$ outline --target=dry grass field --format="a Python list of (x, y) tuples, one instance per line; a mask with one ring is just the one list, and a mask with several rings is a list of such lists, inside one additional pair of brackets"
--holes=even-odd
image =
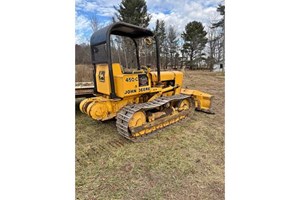
[(88, 82), (93, 81), (93, 66), (91, 65), (75, 65), (75, 81), (78, 82)]
[(148, 140), (140, 143), (132, 143), (118, 135), (114, 119), (100, 124), (79, 111), (78, 106), (81, 99), (76, 99), (76, 198), (81, 200), (124, 199), (128, 200), (133, 199), (175, 199), (184, 200), (188, 199), (215, 200), (221, 200), (225, 198), (224, 153), (224, 84), (225, 78), (223, 73), (218, 73), (198, 71), (185, 71), (184, 87), (201, 90), (214, 95), (213, 107), (215, 114), (211, 115), (200, 112), (196, 112), (188, 119), (179, 123), (169, 126)]

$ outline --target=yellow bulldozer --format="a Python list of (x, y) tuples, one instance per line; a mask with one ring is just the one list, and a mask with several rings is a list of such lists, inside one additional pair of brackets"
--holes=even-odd
[[(91, 36), (90, 42), (93, 68), (94, 88), (94, 97), (88, 98), (81, 101), (79, 106), (81, 111), (97, 121), (105, 121), (116, 117), (116, 125), (118, 133), (124, 137), (134, 142), (142, 140), (157, 132), (158, 130), (175, 123), (189, 116), (195, 110), (211, 113), (212, 95), (196, 90), (182, 88), (183, 80), (183, 72), (179, 71), (161, 71), (159, 58), (160, 52), (158, 37), (150, 30), (126, 23), (122, 22), (116, 22), (97, 31)], [(133, 41), (135, 50), (134, 56), (136, 60), (135, 70), (126, 73), (120, 62), (113, 62), (112, 57), (111, 35), (116, 35), (120, 37), (124, 37)], [(151, 67), (140, 66), (140, 58), (139, 45), (137, 41), (142, 39), (147, 44), (155, 44), (156, 71), (151, 71)]]

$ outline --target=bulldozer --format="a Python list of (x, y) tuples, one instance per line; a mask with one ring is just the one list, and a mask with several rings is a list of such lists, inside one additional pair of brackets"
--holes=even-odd
[[(97, 121), (105, 121), (116, 117), (116, 122), (117, 132), (122, 136), (134, 142), (137, 142), (146, 139), (165, 127), (180, 121), (190, 116), (194, 110), (209, 113), (213, 113), (211, 109), (213, 96), (198, 90), (183, 88), (183, 72), (179, 71), (160, 71), (160, 52), (158, 36), (151, 30), (123, 22), (116, 22), (93, 33), (90, 40), (91, 54), (93, 69), (94, 96), (81, 101), (79, 106), (81, 111)], [(136, 66), (130, 66), (135, 69), (130, 72), (125, 72), (123, 67), (120, 62), (113, 62), (112, 57), (112, 34), (121, 37), (125, 37), (133, 42), (135, 50)], [(155, 44), (155, 57), (156, 71), (152, 71), (150, 66), (141, 66), (140, 61), (139, 42), (136, 41), (142, 41), (148, 45)]]

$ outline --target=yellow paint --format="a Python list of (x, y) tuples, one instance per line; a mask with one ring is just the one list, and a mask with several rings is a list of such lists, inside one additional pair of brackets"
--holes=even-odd
[(85, 100), (81, 101), (79, 107), (81, 112), (88, 114), (86, 112), (87, 103), (94, 101), (91, 99), (93, 98), (86, 98), (88, 99), (83, 99)]
[(117, 100), (105, 98), (101, 96), (97, 96), (99, 97), (88, 98), (82, 101), (79, 106), (81, 111), (85, 113), (95, 120), (104, 121), (112, 118), (116, 116), (116, 114), (120, 109), (129, 104), (134, 104), (139, 102), (139, 96), (135, 96), (127, 98)]
[(181, 101), (178, 107), (178, 109), (179, 111), (186, 110), (190, 108), (190, 102), (186, 99), (185, 99)]
[(133, 134), (134, 137), (136, 137), (146, 134), (148, 134), (155, 131), (156, 130), (163, 128), (176, 122), (182, 119), (186, 118), (186, 116), (180, 116), (176, 118), (165, 122), (161, 124), (156, 125), (150, 128), (147, 128), (138, 132)]
[[(133, 73), (129, 74), (124, 74), (121, 65), (118, 63), (113, 63), (114, 80), (116, 95), (119, 97), (115, 99), (108, 99), (111, 92), (108, 65), (106, 64), (97, 64), (96, 67), (95, 79), (96, 79), (97, 90), (100, 94), (96, 97), (88, 98), (84, 100), (80, 103), (80, 110), (96, 120), (104, 121), (115, 117), (118, 111), (128, 104), (134, 104), (141, 103), (148, 100), (144, 98), (139, 98), (144, 94), (151, 94), (149, 101), (151, 101), (162, 96), (170, 96), (181, 93), (193, 96), (197, 108), (202, 110), (209, 111), (211, 106), (211, 101), (212, 95), (196, 90), (182, 89), (183, 73), (178, 71), (167, 71), (161, 72), (161, 84), (157, 84), (157, 72), (151, 72), (150, 69), (146, 70), (137, 70)], [(148, 85), (139, 88), (139, 74), (145, 74), (148, 78)], [(180, 109), (187, 109), (190, 105), (185, 101), (180, 107)], [(166, 82), (174, 81), (174, 86), (166, 86)], [(142, 116), (134, 116), (138, 118)], [(144, 134), (143, 132), (138, 134)], [(160, 127), (156, 127), (155, 129)]]
[(94, 119), (99, 120), (104, 119), (102, 118), (106, 118), (108, 117), (108, 113), (109, 107), (107, 103), (100, 103), (96, 101), (95, 101), (88, 105), (87, 112), (87, 114)]
[[(161, 89), (163, 88), (157, 88), (157, 92), (158, 90), (159, 92), (152, 96), (148, 101), (148, 102), (152, 101), (161, 96), (168, 96), (163, 94), (165, 94), (171, 90), (173, 90), (173, 88), (174, 87), (170, 86), (166, 88)], [(171, 93), (173, 93), (172, 91)]]
[(113, 70), (114, 75), (118, 75), (123, 74), (122, 72), (123, 70), (120, 64), (121, 63), (114, 63), (112, 64)]
[(128, 128), (134, 127), (138, 127), (142, 125), (146, 122), (146, 116), (144, 112), (140, 111), (138, 112), (136, 112), (132, 117), (129, 122), (128, 126), (130, 127)]
[(195, 105), (198, 109), (206, 111), (210, 111), (211, 107), (211, 101), (213, 97), (212, 95), (196, 90), (186, 89), (181, 89), (181, 93), (193, 96), (195, 101)]
[[(99, 64), (97, 65), (96, 66), (96, 70), (95, 77), (97, 88), (97, 92), (104, 94), (109, 95), (111, 91), (110, 86), (109, 74), (108, 65), (106, 64)], [(100, 81), (100, 77), (102, 78)]]
[[(96, 67), (96, 71), (95, 78), (97, 86), (97, 92), (107, 95), (110, 95), (111, 92), (110, 83), (109, 73), (108, 64), (97, 64)], [(122, 72), (121, 65), (118, 63), (113, 63), (112, 65), (113, 69), (114, 77), (122, 74)]]
[(183, 81), (183, 73), (178, 71), (176, 71), (172, 72), (175, 74), (175, 85), (181, 86), (175, 90), (175, 94), (180, 94), (181, 89)]
[(138, 94), (138, 75), (136, 74), (124, 74), (115, 76), (114, 75), (116, 94), (117, 96), (122, 98), (128, 96), (130, 96)]
[[(174, 80), (175, 78), (175, 73), (171, 71), (164, 71), (160, 72), (161, 77), (161, 81)], [(153, 82), (157, 82), (158, 81), (157, 72), (150, 72), (151, 76), (152, 76), (152, 80)]]

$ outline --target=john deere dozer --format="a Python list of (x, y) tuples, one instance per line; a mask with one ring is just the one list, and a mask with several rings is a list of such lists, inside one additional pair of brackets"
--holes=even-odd
[[(104, 121), (112, 118), (116, 118), (116, 124), (118, 133), (131, 141), (139, 141), (148, 137), (153, 134), (158, 130), (175, 123), (187, 117), (195, 110), (211, 113), (211, 105), (212, 95), (196, 90), (186, 89), (182, 88), (183, 77), (183, 73), (179, 71), (160, 71), (159, 50), (158, 38), (152, 31), (130, 24), (121, 22), (117, 22), (110, 25), (99, 30), (93, 34), (90, 41), (92, 58), (92, 63), (94, 67), (94, 97), (84, 99), (80, 104), (80, 110), (95, 120)], [(123, 68), (120, 62), (113, 62), (112, 59), (111, 35), (115, 35), (128, 38), (133, 41), (135, 49), (136, 65), (136, 70), (129, 72), (124, 72)], [(140, 55), (138, 42), (136, 42), (141, 39), (148, 44), (155, 43), (156, 55), (156, 71), (151, 71), (150, 67), (140, 66)]]

